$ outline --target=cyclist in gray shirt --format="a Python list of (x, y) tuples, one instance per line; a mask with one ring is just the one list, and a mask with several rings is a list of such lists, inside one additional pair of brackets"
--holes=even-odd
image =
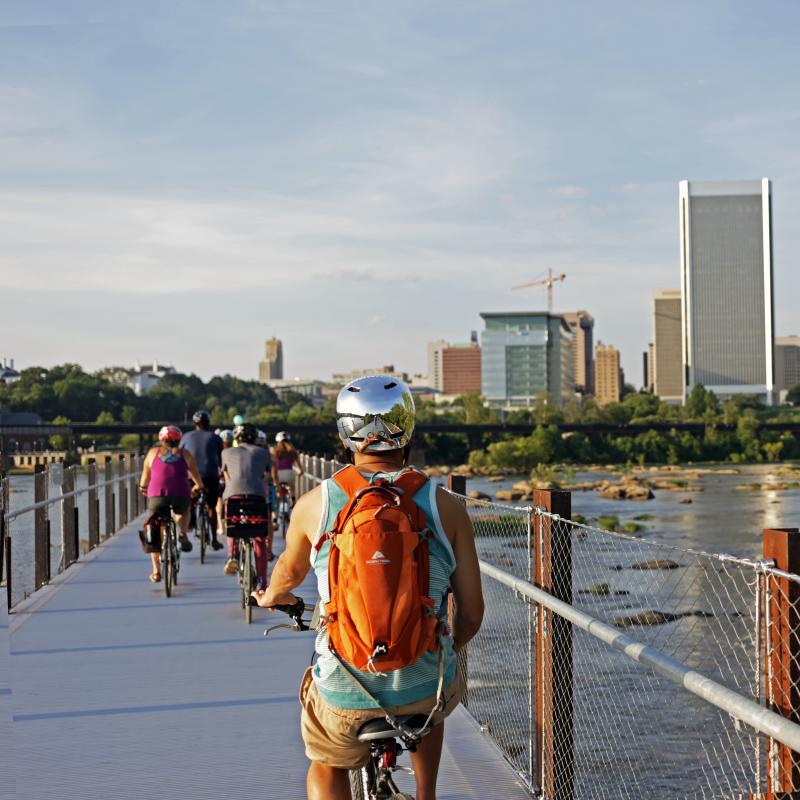
[[(237, 446), (223, 450), (221, 458), (224, 484), (223, 500), (236, 496), (246, 496), (268, 500), (271, 467), (269, 450), (255, 446), (258, 431), (251, 423), (245, 423), (234, 429), (234, 435)], [(255, 555), (257, 581), (262, 581), (266, 586), (267, 562), (273, 558), (271, 551), (272, 525), (270, 520), (267, 524), (267, 535), (253, 537), (253, 547)], [(228, 551), (228, 559), (224, 570), (226, 574), (235, 574), (237, 570), (238, 540), (230, 535), (227, 539)], [(267, 516), (272, 517), (268, 510)]]

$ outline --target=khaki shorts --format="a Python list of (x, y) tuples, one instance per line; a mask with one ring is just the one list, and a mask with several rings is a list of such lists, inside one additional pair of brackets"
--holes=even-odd
[[(383, 717), (384, 713), (379, 709), (343, 709), (332, 706), (319, 697), (310, 666), (305, 672), (300, 688), (299, 698), (302, 706), (301, 731), (307, 757), (312, 761), (343, 769), (358, 769), (367, 763), (370, 750), (370, 744), (358, 742), (357, 733), (363, 723), (369, 720)], [(456, 679), (444, 690), (445, 708), (433, 716), (433, 724), (439, 724), (453, 711), (460, 701), (464, 692), (464, 686), (462, 676), (457, 672)], [(386, 708), (395, 715), (429, 714), (435, 702), (435, 695), (422, 700), (400, 706)]]

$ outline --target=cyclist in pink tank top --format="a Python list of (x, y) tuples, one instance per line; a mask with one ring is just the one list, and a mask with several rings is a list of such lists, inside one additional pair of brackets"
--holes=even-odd
[[(179, 447), (182, 434), (179, 428), (172, 426), (164, 426), (159, 433), (160, 446), (152, 447), (145, 458), (139, 487), (148, 499), (147, 509), (152, 514), (166, 509), (172, 511), (179, 529), (181, 550), (190, 551), (193, 547), (187, 536), (190, 517), (192, 486), (199, 491), (204, 487), (194, 458), (191, 453)], [(143, 538), (143, 545), (151, 557), (152, 563), (151, 581), (156, 582), (161, 580), (160, 565), (160, 530), (152, 529), (149, 543)]]

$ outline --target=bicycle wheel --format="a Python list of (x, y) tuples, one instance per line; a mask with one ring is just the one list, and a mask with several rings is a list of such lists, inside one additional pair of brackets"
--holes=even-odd
[(180, 556), (181, 550), (178, 543), (178, 538), (177, 529), (174, 520), (171, 521), (171, 533), (172, 569), (172, 581), (173, 585), (177, 585), (178, 581), (178, 575), (180, 568)]
[(253, 560), (252, 551), (252, 542), (248, 539), (244, 547), (244, 568), (242, 584), (243, 598), (243, 604), (245, 611), (245, 619), (248, 626), (251, 622), (252, 618), (252, 607), (250, 604), (250, 596), (254, 586), (254, 573), (252, 561)]
[(349, 774), (351, 791), (353, 800), (369, 800), (369, 794), (367, 769), (364, 768), (356, 770), (350, 770)]
[(172, 532), (170, 526), (162, 526), (161, 532), (162, 536), (162, 553), (161, 557), (162, 567), (162, 578), (164, 585), (165, 594), (167, 598), (171, 598), (172, 582)]
[(209, 523), (207, 511), (204, 505), (199, 510), (199, 524), (200, 550), (200, 560), (201, 564), (204, 564), (209, 530)]

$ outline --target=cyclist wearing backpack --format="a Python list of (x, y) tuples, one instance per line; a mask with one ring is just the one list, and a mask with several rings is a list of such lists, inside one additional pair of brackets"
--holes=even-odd
[[(419, 800), (433, 800), (443, 738), (443, 720), (459, 702), (463, 689), (454, 654), (478, 631), (484, 613), (480, 576), (472, 528), (463, 504), (415, 470), (405, 467), (414, 426), (414, 403), (409, 389), (400, 381), (384, 375), (355, 379), (340, 392), (337, 402), (338, 431), (353, 463), (298, 500), (287, 532), (287, 547), (276, 564), (268, 590), (254, 593), (260, 607), (293, 603), (291, 590), (302, 582), (311, 564), (316, 572), (325, 624), (316, 641), (317, 663), (305, 672), (300, 691), (302, 707), (301, 730), (311, 764), (306, 784), (310, 800), (351, 798), (348, 771), (363, 766), (369, 758), (369, 746), (357, 740), (358, 729), (369, 719), (424, 713), (433, 727), (412, 755)], [(457, 603), (452, 632), (447, 629), (447, 596), (451, 590)]]

